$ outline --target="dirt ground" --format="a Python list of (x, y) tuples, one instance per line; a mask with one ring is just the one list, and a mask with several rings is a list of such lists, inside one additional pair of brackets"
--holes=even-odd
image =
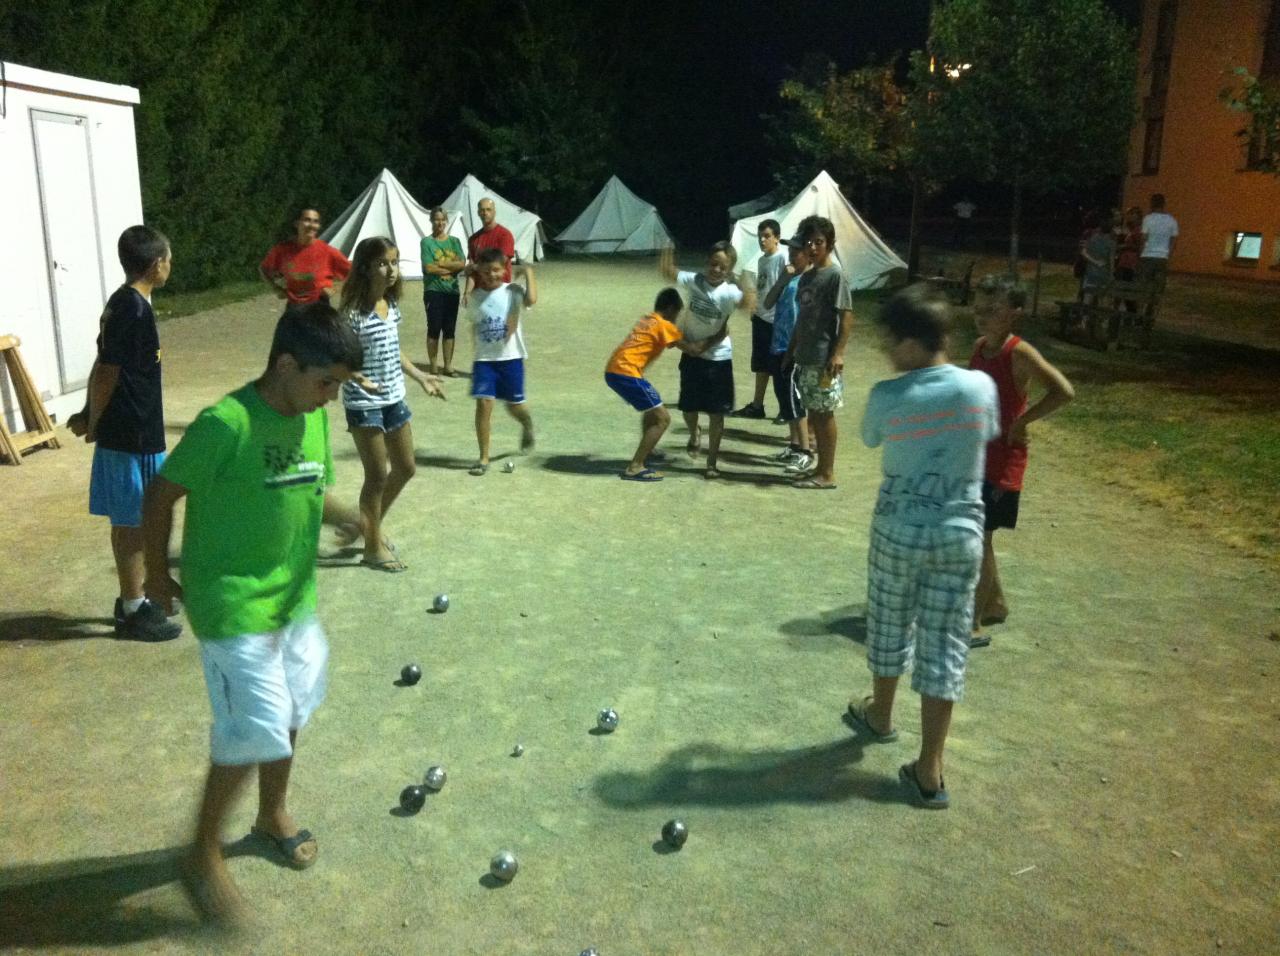
[[(866, 539), (879, 459), (856, 440), (866, 389), (887, 372), (863, 315), (850, 350), (836, 494), (796, 492), (762, 459), (781, 447), (783, 428), (735, 421), (726, 441), (725, 480), (707, 483), (683, 456), (683, 429), (668, 433), (669, 480), (645, 486), (615, 478), (636, 439), (637, 417), (602, 384), (605, 357), (661, 286), (649, 263), (553, 263), (540, 270), (541, 303), (527, 321), (530, 405), (538, 426), (539, 448), (510, 474), (467, 475), (475, 450), (466, 380), (452, 381), (447, 404), (410, 392), (419, 470), (386, 524), (411, 570), (395, 577), (363, 569), (322, 543), (321, 611), (332, 645), (329, 698), (302, 736), (290, 802), (321, 843), (319, 865), (296, 874), (243, 838), (254, 810), (247, 797), (228, 831), (232, 872), (260, 916), (259, 936), (228, 946), (200, 930), (175, 881), (174, 858), (187, 837), (207, 758), (208, 707), (193, 638), (150, 647), (111, 640), (109, 612), (116, 590), (104, 521), (86, 515), (90, 448), (73, 440), (0, 471), (6, 520), (0, 528), (0, 946), (20, 952), (526, 953), (677, 954), (1275, 953), (1280, 946), (1279, 589), (1276, 574), (1108, 484), (1105, 464), (1072, 455), (1051, 422), (1037, 426), (1020, 528), (998, 540), (1013, 613), (990, 648), (974, 651), (948, 749), (949, 812), (910, 808), (895, 773), (919, 746), (918, 698), (904, 687), (897, 716), (902, 741), (864, 746), (840, 721), (847, 697), (869, 689), (863, 649)], [(199, 409), (260, 371), (278, 308), (266, 297), (161, 325), (171, 440)], [(437, 762), (451, 779), (417, 817), (398, 816), (397, 793)], [(339, 408), (331, 408), (340, 495), (355, 501), (361, 472)], [(522, 870), (509, 886), (489, 885), (487, 860), (503, 847), (518, 854)], [(414, 285), (402, 334), (408, 354), (422, 357), (423, 313)], [(692, 833), (682, 852), (660, 853), (659, 827), (679, 815)], [(738, 399), (749, 396), (746, 322), (736, 325)], [(495, 416), (495, 457), (516, 448), (515, 423)], [(676, 398), (674, 354), (652, 376), (665, 397)], [(622, 716), (616, 734), (590, 734), (604, 705)], [(401, 666), (413, 660), (425, 671), (417, 687), (394, 687)], [(426, 614), (435, 593), (451, 594), (448, 614)]]

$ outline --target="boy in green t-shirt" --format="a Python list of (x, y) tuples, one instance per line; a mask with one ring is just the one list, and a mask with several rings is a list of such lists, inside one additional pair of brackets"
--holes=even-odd
[[(325, 490), (333, 481), (328, 418), (323, 406), (336, 397), (340, 385), (362, 366), (361, 344), (331, 306), (322, 301), (285, 313), (276, 328), (265, 373), (199, 414), (149, 487), (143, 504), (148, 597), (168, 614), (181, 596), (200, 648), (213, 716), (211, 763), (196, 826), (194, 847), (183, 866), (183, 883), (202, 916), (213, 922), (232, 925), (242, 919), (245, 907), (222, 858), (221, 825), (255, 765), (259, 771), (259, 811), (251, 833), (275, 845), (291, 866), (300, 870), (315, 862), (318, 847), (312, 834), (298, 827), (286, 809), (286, 793), (297, 734), (324, 696), (327, 644), (316, 618), (316, 561), (320, 523), (348, 524), (359, 520), (352, 510), (338, 505)], [(175, 504), (187, 497), (181, 559), (182, 587), (169, 576), (168, 555)]]

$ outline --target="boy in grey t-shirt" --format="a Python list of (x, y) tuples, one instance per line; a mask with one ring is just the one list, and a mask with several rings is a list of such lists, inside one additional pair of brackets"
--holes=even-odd
[(984, 508), (981, 495), (986, 446), (1000, 431), (996, 388), (990, 376), (949, 365), (945, 344), (951, 311), (918, 285), (895, 295), (879, 314), (888, 356), (902, 376), (876, 384), (870, 394), (862, 428), (863, 441), (870, 447), (883, 445), (882, 478), (872, 524), (868, 562), (867, 655), (873, 678), (873, 695), (848, 703), (848, 718), (858, 729), (885, 743), (897, 739), (891, 715), (898, 681), (912, 667), (912, 687), (921, 695), (922, 741), (918, 760), (901, 766), (900, 777), (918, 805), (941, 809), (948, 805), (941, 761), (954, 702), (962, 697), (975, 590), (982, 561)]
[(850, 289), (838, 264), (831, 259), (835, 249), (834, 226), (829, 219), (812, 215), (801, 222), (798, 235), (809, 251), (812, 267), (801, 277), (796, 293), (797, 311), (796, 326), (783, 366), (795, 365), (795, 378), (818, 448), (818, 461), (814, 473), (797, 478), (792, 486), (804, 489), (835, 489), (834, 472), (837, 431), (834, 412), (842, 407), (844, 353), (853, 324)]

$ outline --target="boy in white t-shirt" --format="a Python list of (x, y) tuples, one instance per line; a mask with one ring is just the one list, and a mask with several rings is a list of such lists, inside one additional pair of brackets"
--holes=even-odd
[(474, 354), (471, 395), (477, 401), (475, 419), (479, 457), (468, 473), (474, 476), (486, 475), (489, 467), (491, 418), (494, 401), (503, 400), (508, 411), (522, 426), (521, 453), (528, 453), (534, 446), (534, 426), (526, 403), (524, 387), (524, 359), (528, 356), (523, 339), (520, 318), (522, 307), (535, 305), (537, 294), (533, 269), (527, 265), (520, 267), (526, 286), (504, 282), (506, 259), (500, 249), (486, 249), (469, 270), (477, 286), (468, 298), (467, 315), (473, 330)]
[(1153, 325), (1159, 298), (1163, 295), (1167, 279), (1169, 261), (1179, 233), (1178, 221), (1165, 211), (1165, 198), (1163, 194), (1152, 194), (1150, 202), (1151, 210), (1143, 219), (1141, 227), (1142, 243), (1136, 277), (1138, 282), (1154, 287), (1155, 294), (1149, 298), (1143, 319), (1144, 334), (1148, 336)]

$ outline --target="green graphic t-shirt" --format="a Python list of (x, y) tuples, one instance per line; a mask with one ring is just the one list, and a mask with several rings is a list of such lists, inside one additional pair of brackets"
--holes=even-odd
[(185, 609), (197, 638), (208, 640), (272, 631), (314, 612), (316, 604), (316, 560), (325, 489), (334, 481), (326, 410), (286, 418), (264, 403), (252, 382), (200, 413), (163, 465), (160, 475), (188, 490), (181, 565)]
[(423, 269), (424, 291), (432, 291), (458, 294), (459, 290), (457, 274), (446, 276), (434, 275), (427, 272), (427, 266), (433, 263), (465, 261), (460, 240), (453, 236), (448, 236), (443, 240), (438, 240), (429, 235), (422, 238), (420, 242), (420, 251)]

